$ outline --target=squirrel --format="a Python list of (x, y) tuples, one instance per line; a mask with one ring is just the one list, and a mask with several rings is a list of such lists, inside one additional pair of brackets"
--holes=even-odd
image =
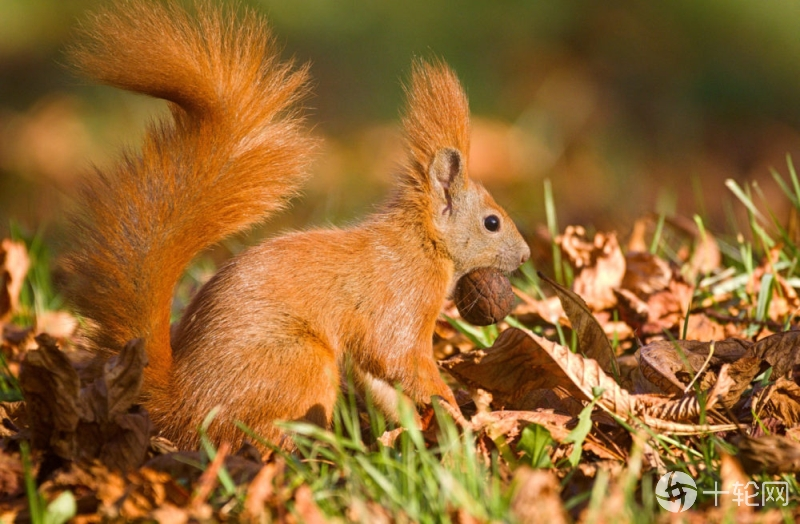
[(299, 106), (308, 93), (309, 67), (281, 60), (268, 24), (251, 10), (240, 16), (204, 1), (189, 10), (171, 3), (131, 0), (104, 8), (79, 27), (79, 38), (68, 53), (73, 66), (97, 82), (167, 100), (171, 116), (148, 126), (140, 152), (125, 151), (118, 162), (85, 181), (78, 200), (76, 247), (66, 260), (72, 275), (67, 297), (86, 322), (86, 343), (102, 360), (118, 352), (131, 339), (144, 338), (147, 357), (140, 400), (162, 435), (181, 448), (199, 445), (198, 427), (213, 408), (220, 407), (207, 432), (212, 441), (243, 442), (238, 420), (270, 442), (281, 444), (284, 435), (273, 423), (277, 420), (302, 420), (329, 426), (346, 357), (352, 364), (357, 384), (370, 392), (377, 407), (391, 416), (397, 408), (397, 387), (419, 407), (438, 397), (457, 408), (453, 393), (441, 377), (432, 353), (433, 332), (439, 312), (458, 278), (476, 268), (491, 267), (510, 273), (529, 258), (530, 250), (510, 218), (481, 185), (468, 178), (470, 126), (467, 98), (454, 72), (440, 60), (415, 60), (406, 90), (407, 106), (402, 122), (408, 157), (398, 168), (396, 187), (381, 209), (354, 226), (293, 232), (272, 238), (231, 258), (196, 294), (171, 332), (170, 315), (174, 287), (193, 258), (206, 248), (265, 219), (285, 206), (306, 178), (318, 140), (311, 135)]

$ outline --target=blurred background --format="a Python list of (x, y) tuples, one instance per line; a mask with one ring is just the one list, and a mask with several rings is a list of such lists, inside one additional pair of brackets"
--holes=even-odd
[[(413, 56), (441, 56), (457, 71), (469, 95), (474, 117), (471, 175), (484, 181), (526, 232), (544, 222), (543, 181), (550, 178), (560, 225), (575, 223), (627, 233), (634, 218), (653, 211), (701, 215), (714, 227), (730, 229), (726, 219), (733, 197), (724, 187), (724, 179), (761, 180), (767, 200), (777, 193), (769, 168), (786, 173), (786, 153), (800, 159), (800, 4), (794, 0), (721, 0), (660, 2), (553, 0), (407, 0), (400, 2), (301, 0), (282, 2), (250, 0), (246, 2), (269, 15), (286, 55), (311, 63), (316, 86), (309, 119), (326, 144), (315, 165), (313, 181), (291, 211), (269, 225), (265, 231), (351, 221), (369, 211), (390, 184), (392, 172), (402, 153), (398, 132), (403, 82)], [(13, 227), (56, 241), (64, 236), (64, 218), (76, 182), (93, 164), (101, 166), (113, 160), (120, 146), (137, 147), (146, 122), (166, 110), (161, 103), (77, 80), (63, 65), (63, 50), (72, 26), (99, 2), (92, 0), (1, 0), (0, 5), (0, 237)], [(781, 200), (775, 196), (774, 208), (781, 213)]]

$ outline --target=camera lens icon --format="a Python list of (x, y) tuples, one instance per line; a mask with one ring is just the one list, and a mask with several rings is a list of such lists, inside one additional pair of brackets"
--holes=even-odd
[(693, 479), (685, 473), (676, 471), (667, 473), (660, 478), (656, 486), (655, 491), (656, 498), (661, 506), (668, 511), (676, 513), (685, 511), (692, 507), (697, 497), (697, 487)]

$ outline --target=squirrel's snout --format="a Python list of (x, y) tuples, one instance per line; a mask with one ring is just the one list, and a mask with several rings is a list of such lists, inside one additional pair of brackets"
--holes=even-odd
[(531, 253), (529, 246), (527, 244), (523, 244), (523, 248), (524, 248), (522, 252), (520, 261), (520, 265), (524, 264), (525, 262), (529, 260)]

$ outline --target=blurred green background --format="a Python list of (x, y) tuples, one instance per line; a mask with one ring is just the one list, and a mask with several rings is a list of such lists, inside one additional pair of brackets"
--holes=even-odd
[[(326, 142), (304, 199), (266, 229), (348, 222), (369, 211), (390, 184), (392, 171), (402, 153), (396, 127), (402, 103), (401, 80), (407, 75), (412, 56), (441, 56), (456, 69), (469, 95), (474, 117), (471, 174), (484, 181), (518, 221), (522, 230), (530, 232), (544, 221), (542, 180), (551, 178), (560, 224), (579, 223), (626, 232), (634, 218), (654, 210), (701, 215), (724, 228), (726, 202), (732, 201), (723, 185), (724, 179), (763, 179), (767, 199), (778, 192), (768, 180), (770, 166), (786, 173), (785, 154), (800, 156), (800, 4), (795, 0), (721, 0), (660, 2), (569, 0), (500, 0), (496, 1), (410, 0), (399, 2), (304, 0), (282, 1), (247, 1), (270, 17), (287, 56), (311, 62), (316, 86), (309, 119)], [(0, 0), (0, 235), (6, 234), (12, 220), (28, 231), (44, 230), (46, 238), (65, 239), (63, 219), (77, 180), (92, 166), (111, 162), (120, 146), (136, 147), (146, 121), (165, 111), (161, 103), (83, 82), (63, 67), (62, 52), (74, 23), (100, 2), (93, 0)]]

